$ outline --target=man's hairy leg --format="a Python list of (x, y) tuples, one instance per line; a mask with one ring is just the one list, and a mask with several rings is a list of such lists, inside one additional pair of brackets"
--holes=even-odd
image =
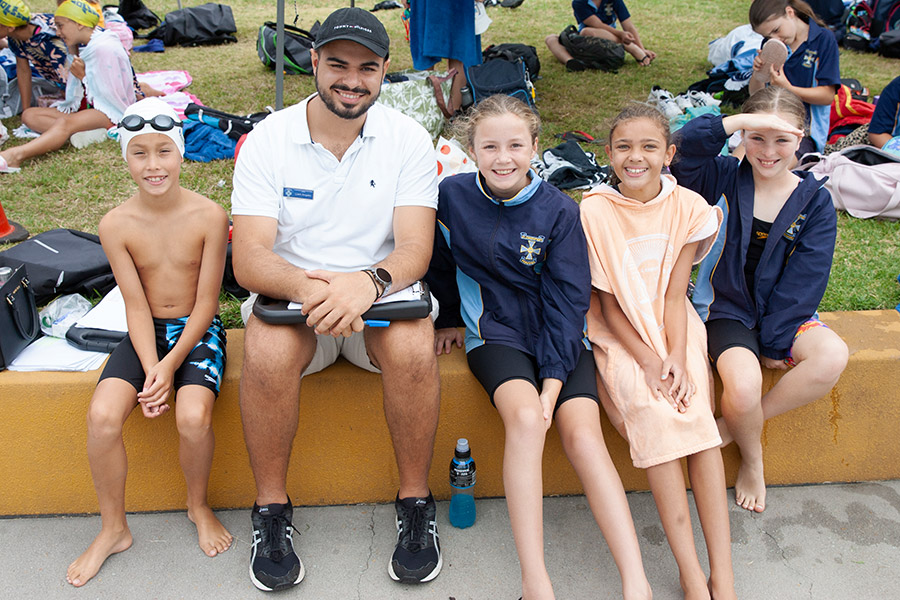
[(241, 414), (245, 440), (257, 489), (257, 505), (287, 502), (286, 479), (292, 444), (298, 425), (299, 395), (301, 374), (311, 361), (315, 351), (316, 341), (313, 330), (301, 325), (269, 325), (251, 316), (246, 328), (243, 364), (240, 388)]
[(432, 456), (440, 402), (440, 383), (434, 348), (434, 331), (430, 318), (413, 321), (396, 321), (384, 329), (366, 329), (366, 344), (372, 360), (382, 371), (384, 406), (385, 415), (394, 446), (400, 481), (399, 498), (424, 497), (429, 493), (427, 480)]

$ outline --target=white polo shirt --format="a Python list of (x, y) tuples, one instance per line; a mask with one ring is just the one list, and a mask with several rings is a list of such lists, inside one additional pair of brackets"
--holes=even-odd
[(361, 133), (339, 161), (329, 150), (311, 140), (307, 119), (307, 104), (314, 94), (298, 104), (270, 115), (249, 134), (240, 151), (233, 176), (232, 214), (269, 217), (279, 221), (273, 251), (294, 265), (307, 269), (321, 268), (347, 273), (369, 267), (385, 258), (394, 249), (393, 208), (404, 206), (438, 207), (437, 169), (431, 137), (417, 122), (397, 111), (377, 103), (370, 107)]

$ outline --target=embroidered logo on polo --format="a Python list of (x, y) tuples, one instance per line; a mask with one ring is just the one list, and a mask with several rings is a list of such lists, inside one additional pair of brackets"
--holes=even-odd
[(537, 244), (542, 244), (546, 238), (542, 235), (536, 236), (527, 234), (526, 232), (520, 232), (520, 238), (524, 241), (520, 248), (520, 254), (522, 254), (519, 260), (523, 264), (527, 266), (533, 266), (538, 262), (537, 258), (542, 254), (542, 248), (534, 246)]
[(797, 218), (787, 229), (783, 235), (784, 238), (790, 241), (793, 241), (800, 230), (804, 221), (806, 220), (807, 216), (806, 214), (800, 214)]
[(314, 191), (312, 190), (296, 188), (284, 187), (283, 190), (283, 197), (288, 198), (300, 199), (307, 200), (313, 200), (314, 196)]
[(805, 68), (812, 68), (817, 60), (817, 51), (809, 49), (805, 51), (802, 61), (802, 66)]

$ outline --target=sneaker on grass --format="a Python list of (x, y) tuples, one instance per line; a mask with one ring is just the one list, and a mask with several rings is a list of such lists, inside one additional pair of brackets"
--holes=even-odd
[(653, 86), (647, 100), (650, 105), (656, 105), (663, 114), (670, 120), (684, 113), (678, 105), (672, 93), (658, 86)]
[(405, 583), (424, 583), (432, 580), (441, 572), (442, 560), (436, 522), (436, 506), (432, 494), (425, 498), (408, 498), (395, 500), (395, 507), (397, 515), (398, 543), (389, 563), (388, 572), (393, 580)]
[(292, 538), (294, 529), (292, 523), (292, 506), (289, 499), (286, 504), (270, 504), (262, 506), (254, 505), (251, 513), (252, 535), (250, 570), (251, 581), (259, 590), (268, 591), (284, 589), (300, 583), (305, 574), (303, 565), (294, 550)]

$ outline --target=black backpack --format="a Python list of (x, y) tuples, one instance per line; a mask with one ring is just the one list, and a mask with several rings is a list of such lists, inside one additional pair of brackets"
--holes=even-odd
[(237, 29), (230, 6), (219, 4), (207, 3), (202, 5), (173, 11), (167, 14), (163, 23), (146, 36), (150, 39), (158, 38), (162, 40), (165, 46), (191, 46), (230, 43), (237, 43), (237, 38), (233, 36)]
[(118, 13), (126, 22), (129, 27), (136, 31), (142, 29), (147, 29), (155, 27), (160, 23), (159, 17), (140, 0), (121, 0), (118, 6)]
[(103, 250), (98, 236), (70, 229), (54, 229), (37, 235), (0, 253), (0, 266), (16, 266), (26, 264), (28, 277), (38, 305), (45, 304), (57, 295), (76, 293), (89, 297), (96, 295), (104, 295), (115, 286), (115, 280), (108, 260)]
[(879, 36), (878, 41), (878, 53), (883, 56), (889, 58), (900, 58), (900, 29), (894, 29), (892, 30), (886, 31)]
[(559, 34), (559, 41), (572, 57), (579, 60), (591, 69), (597, 69), (609, 72), (616, 72), (624, 64), (625, 56), (624, 46), (605, 39), (591, 36), (579, 35), (574, 25), (570, 25)]
[(523, 60), (519, 58), (514, 63), (506, 60), (492, 60), (479, 65), (473, 65), (467, 69), (467, 78), (472, 92), (475, 105), (492, 95), (503, 94), (517, 98), (525, 103), (536, 112), (534, 91)]
[[(310, 51), (315, 41), (315, 36), (308, 31), (285, 24), (284, 29), (284, 69), (287, 73), (312, 75), (312, 67)], [(258, 56), (264, 65), (274, 70), (276, 66), (277, 25), (273, 22), (266, 22), (259, 28), (257, 43)]]
[(482, 53), (484, 62), (497, 59), (501, 59), (514, 62), (520, 57), (524, 62), (529, 76), (532, 81), (536, 80), (539, 74), (541, 65), (535, 47), (530, 45), (515, 43), (506, 43), (498, 45), (491, 45), (484, 49)]

